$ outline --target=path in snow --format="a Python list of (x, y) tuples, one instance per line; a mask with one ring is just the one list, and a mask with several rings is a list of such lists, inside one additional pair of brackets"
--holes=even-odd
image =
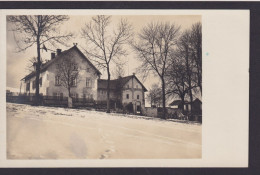
[(161, 120), (149, 120), (138, 117), (116, 114), (109, 114), (101, 112), (63, 108), (45, 107), (41, 106), (37, 107), (26, 105), (7, 103), (7, 157), (10, 159), (83, 159), (87, 158), (92, 159), (129, 159), (172, 158), (201, 158), (201, 124), (187, 124)]

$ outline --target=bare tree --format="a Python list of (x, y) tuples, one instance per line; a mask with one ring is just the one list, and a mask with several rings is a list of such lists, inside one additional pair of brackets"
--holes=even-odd
[[(34, 70), (37, 63), (37, 57), (33, 57), (28, 60), (28, 61), (25, 69), (29, 71), (29, 72), (36, 71)], [(41, 61), (42, 63), (42, 60)]]
[(125, 63), (121, 62), (123, 63), (120, 63), (116, 64), (116, 65), (115, 69), (111, 71), (113, 76), (115, 79), (118, 78), (125, 76), (125, 71), (124, 67)]
[(200, 22), (199, 22), (192, 25), (191, 34), (191, 42), (192, 56), (195, 63), (196, 68), (197, 80), (197, 84), (200, 90), (200, 91), (202, 95), (202, 26)]
[(127, 44), (131, 37), (131, 26), (126, 19), (121, 19), (116, 28), (117, 29), (112, 29), (110, 23), (111, 25), (111, 16), (98, 15), (92, 18), (93, 19), (82, 28), (82, 37), (86, 39), (86, 45), (85, 51), (87, 55), (91, 60), (95, 62), (97, 66), (106, 70), (107, 74), (107, 113), (110, 113), (110, 84), (111, 72), (110, 68), (111, 62), (117, 63), (121, 56), (126, 56), (127, 52), (123, 45)]
[[(177, 46), (177, 51), (179, 59), (183, 61), (182, 62), (185, 68), (187, 87), (188, 85), (188, 93), (190, 100), (190, 102), (194, 102), (193, 101), (193, 90), (196, 86), (197, 88), (197, 78), (195, 72), (196, 69), (193, 58), (193, 51), (191, 46), (192, 44), (191, 36), (191, 32), (190, 30), (186, 30), (182, 35), (178, 41)], [(192, 103), (191, 104), (191, 112), (193, 109)]]
[(59, 15), (22, 15), (18, 16), (7, 16), (7, 21), (13, 24), (14, 30), (13, 28), (14, 34), (17, 33), (19, 34), (19, 39), (16, 39), (17, 45), (19, 48), (18, 52), (24, 51), (29, 48), (35, 45), (37, 46), (37, 51), (36, 74), (36, 98), (35, 105), (38, 105), (39, 101), (39, 86), (40, 68), (42, 63), (41, 58), (40, 49), (44, 49), (47, 51), (47, 46), (52, 46), (56, 47), (56, 43), (66, 45), (66, 40), (70, 38), (73, 34), (63, 34), (65, 35), (60, 34), (58, 26), (69, 19), (69, 16)]
[(139, 39), (138, 43), (133, 43), (132, 45), (134, 49), (138, 55), (138, 58), (142, 61), (142, 65), (138, 68), (144, 75), (148, 75), (150, 71), (159, 76), (161, 82), (162, 96), (163, 110), (163, 114), (164, 118), (167, 118), (166, 114), (166, 110), (165, 75), (168, 67), (168, 63), (170, 56), (174, 51), (177, 41), (179, 31), (180, 27), (174, 24), (166, 23), (151, 23), (144, 27), (139, 35)]
[(61, 85), (67, 89), (68, 91), (68, 97), (71, 98), (71, 88), (75, 86), (80, 82), (79, 78), (79, 74), (80, 68), (79, 66), (73, 58), (72, 60), (72, 55), (66, 55), (56, 63), (56, 71), (57, 69), (55, 80), (57, 85)]
[(175, 56), (171, 58), (170, 68), (167, 70), (166, 77), (167, 86), (166, 91), (167, 96), (170, 96), (174, 98), (178, 98), (181, 99), (182, 105), (181, 103), (182, 109), (182, 113), (184, 109), (185, 97), (188, 93), (189, 91), (189, 87), (187, 81), (188, 78), (187, 77), (186, 67), (183, 60), (175, 54)]
[(147, 100), (151, 103), (151, 107), (156, 106), (156, 107), (160, 107), (160, 106), (162, 103), (161, 88), (157, 85), (159, 84), (153, 84), (151, 89), (150, 89), (148, 94), (147, 95)]

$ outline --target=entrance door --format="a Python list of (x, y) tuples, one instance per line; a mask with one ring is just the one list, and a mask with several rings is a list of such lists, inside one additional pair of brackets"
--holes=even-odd
[(141, 112), (141, 102), (136, 102), (136, 113), (140, 114)]

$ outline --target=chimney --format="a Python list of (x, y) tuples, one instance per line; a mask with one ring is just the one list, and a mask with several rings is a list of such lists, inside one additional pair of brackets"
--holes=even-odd
[(60, 55), (61, 51), (61, 49), (57, 49), (57, 55)]
[(54, 59), (55, 57), (55, 52), (52, 52), (51, 55), (51, 59)]

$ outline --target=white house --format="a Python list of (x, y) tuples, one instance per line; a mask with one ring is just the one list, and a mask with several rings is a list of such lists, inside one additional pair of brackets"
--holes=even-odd
[[(66, 51), (61, 52), (61, 50), (57, 48), (57, 53), (51, 53), (51, 60), (47, 62), (41, 66), (41, 70), (40, 77), (39, 81), (40, 87), (39, 91), (41, 95), (48, 96), (63, 96), (68, 97), (68, 91), (65, 87), (61, 86), (61, 83), (58, 76), (57, 77), (58, 71), (57, 66), (59, 66), (59, 62), (64, 58), (69, 55), (78, 65), (79, 75), (77, 80), (75, 80), (75, 83), (71, 89), (72, 97), (85, 98), (91, 98), (95, 100), (97, 99), (97, 81), (100, 77), (101, 73), (85, 56), (77, 47), (78, 46), (74, 46)], [(36, 72), (34, 71), (22, 79), (24, 91), (29, 95), (34, 95), (36, 90), (35, 87)]]
[[(74, 46), (66, 51), (61, 52), (61, 50), (57, 48), (57, 53), (51, 53), (51, 60), (47, 62), (41, 66), (41, 70), (39, 82), (40, 86), (39, 93), (44, 96), (68, 97), (68, 90), (62, 86), (58, 74), (58, 67), (62, 59), (69, 58), (74, 60), (78, 66), (77, 69), (79, 72), (78, 78), (73, 81), (73, 87), (71, 87), (71, 93), (73, 98), (83, 98), (92, 99), (96, 101), (106, 101), (107, 97), (107, 80), (101, 79), (100, 78), (101, 73), (86, 57), (77, 47), (78, 46)], [(144, 94), (147, 90), (134, 74), (126, 77), (121, 77), (114, 80), (110, 80), (110, 99), (115, 101), (119, 101), (123, 106), (127, 106), (128, 104), (132, 104), (134, 113), (139, 112), (145, 107), (145, 96)], [(36, 72), (33, 71), (22, 79), (23, 88), (25, 93), (32, 96), (34, 95), (36, 90), (35, 87)]]
[[(133, 104), (133, 111), (134, 113), (141, 112), (141, 110), (144, 110), (145, 106), (145, 96), (144, 94), (147, 90), (144, 86), (135, 75), (134, 73), (133, 75), (124, 77), (119, 77), (118, 79), (110, 80), (110, 99), (121, 102), (121, 103), (124, 107), (131, 103)], [(99, 79), (98, 82), (98, 98), (96, 99), (101, 100), (106, 99), (107, 93), (107, 80)]]

